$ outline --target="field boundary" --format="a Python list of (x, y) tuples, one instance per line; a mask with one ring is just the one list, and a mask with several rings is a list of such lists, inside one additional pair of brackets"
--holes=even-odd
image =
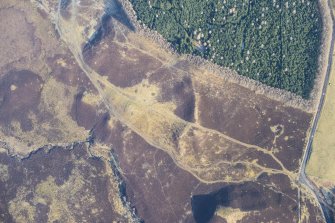
[(333, 28), (333, 21), (327, 0), (319, 0), (320, 13), (322, 17), (323, 29), (320, 49), (320, 53), (318, 61), (318, 71), (314, 80), (314, 85), (311, 91), (310, 99), (304, 99), (300, 96), (288, 91), (268, 86), (260, 82), (238, 74), (237, 72), (228, 68), (220, 66), (198, 56), (188, 55), (183, 55), (176, 52), (170, 43), (169, 43), (156, 31), (150, 29), (138, 21), (136, 14), (130, 1), (128, 0), (120, 0), (120, 1), (133, 24), (134, 24), (137, 33), (152, 40), (163, 49), (173, 54), (178, 57), (186, 56), (187, 60), (196, 66), (201, 69), (205, 69), (220, 76), (228, 82), (240, 85), (254, 92), (258, 95), (263, 95), (267, 98), (282, 102), (286, 106), (292, 107), (303, 110), (310, 113), (316, 112), (322, 92), (322, 88), (325, 78), (327, 70), (327, 66), (329, 59), (329, 54), (331, 42), (333, 38), (332, 32)]

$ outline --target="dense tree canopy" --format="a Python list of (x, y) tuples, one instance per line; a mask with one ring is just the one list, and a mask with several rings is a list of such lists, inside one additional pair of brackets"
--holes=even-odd
[(199, 0), (131, 0), (139, 20), (150, 28), (158, 31), (181, 53), (199, 55), (220, 65), (234, 69), (240, 74), (262, 82), (270, 86), (288, 90), (307, 98), (313, 85), (318, 63), (319, 48), (321, 39), (322, 23), (317, 0)]

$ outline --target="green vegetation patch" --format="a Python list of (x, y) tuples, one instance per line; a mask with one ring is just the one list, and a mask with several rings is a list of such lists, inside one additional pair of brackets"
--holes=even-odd
[(311, 91), (317, 70), (320, 48), (322, 25), (318, 0), (190, 0), (131, 0), (139, 20), (150, 28), (158, 31), (165, 38), (181, 53), (199, 55), (220, 65), (234, 69), (240, 74), (259, 81), (270, 86), (287, 90), (307, 98)]

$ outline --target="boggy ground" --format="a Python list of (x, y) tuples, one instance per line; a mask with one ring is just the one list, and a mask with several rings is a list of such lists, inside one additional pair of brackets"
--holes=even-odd
[[(195, 127), (205, 127), (206, 131), (212, 131), (211, 137), (217, 134), (221, 137), (232, 139), (223, 143), (227, 145), (233, 141), (233, 147), (248, 147), (250, 152), (249, 156), (260, 151), (267, 153), (266, 157), (258, 159), (266, 166), (274, 167), (276, 162), (270, 157), (275, 157), (285, 168), (292, 172), (297, 171), (305, 142), (306, 132), (309, 127), (312, 115), (300, 110), (285, 106), (277, 101), (271, 100), (262, 95), (257, 95), (251, 91), (238, 85), (230, 83), (206, 70), (196, 67), (183, 58), (178, 58), (162, 50), (158, 51), (159, 47), (145, 38), (132, 33), (126, 35), (122, 32), (117, 32), (117, 26), (104, 40), (90, 50), (84, 53), (85, 60), (100, 76), (120, 89), (144, 107), (158, 111), (162, 114), (170, 114), (173, 120), (184, 120), (183, 125)], [(178, 148), (182, 148), (182, 138), (186, 133), (180, 133), (175, 141), (179, 141)], [(152, 131), (158, 131), (157, 122), (151, 125)], [(215, 139), (213, 143), (220, 144), (219, 140)], [(203, 140), (206, 136), (200, 136)], [(132, 112), (136, 118), (136, 113)]]
[[(311, 115), (300, 110), (285, 106), (281, 103), (256, 94), (249, 90), (228, 82), (221, 78), (163, 50), (149, 40), (126, 30), (120, 23), (113, 23), (102, 41), (83, 53), (83, 58), (78, 57), (80, 63), (87, 64), (91, 67), (82, 66), (101, 94), (105, 103), (116, 120), (112, 122), (104, 115), (102, 127), (113, 126), (111, 133), (102, 133), (97, 124), (94, 131), (100, 132), (102, 142), (113, 138), (111, 143), (114, 152), (118, 158), (127, 186), (128, 192), (133, 195), (133, 201), (141, 217), (149, 222), (164, 221), (192, 221), (189, 196), (194, 194), (215, 192), (230, 182), (229, 188), (246, 188), (246, 194), (253, 194), (253, 188), (264, 196), (259, 203), (266, 197), (274, 197), (275, 201), (268, 201), (256, 210), (243, 209), (243, 199), (239, 201), (239, 195), (232, 196), (232, 203), (218, 205), (230, 210), (226, 213), (219, 208), (216, 219), (232, 219), (231, 215), (237, 215), (246, 222), (264, 218), (279, 218), (271, 220), (282, 222), (288, 220), (281, 213), (291, 213), (290, 219), (312, 222), (323, 221), (319, 211), (302, 189), (300, 198), (294, 179), (303, 150)], [(182, 182), (178, 188), (173, 188), (174, 194), (184, 191), (188, 185), (183, 178), (191, 185), (184, 195), (177, 195), (177, 199), (184, 197), (184, 209), (173, 206), (183, 204), (170, 198), (169, 188), (171, 184)], [(59, 22), (65, 41), (74, 48), (74, 43), (66, 33), (73, 24)], [(257, 185), (268, 185), (263, 180), (285, 191), (284, 195), (280, 191), (278, 196)], [(175, 168), (179, 171), (190, 174), (193, 180), (177, 176)], [(266, 206), (278, 210), (284, 206), (286, 210), (280, 210), (280, 214), (269, 214)], [(168, 208), (162, 209), (158, 200), (166, 196)], [(291, 198), (292, 206), (281, 204), (282, 196)], [(194, 185), (207, 185), (203, 191), (194, 191)], [(166, 179), (158, 169), (168, 168)], [(160, 196), (155, 192), (158, 184), (162, 189)], [(245, 216), (233, 212), (246, 211)], [(151, 157), (148, 147), (154, 149)], [(161, 167), (154, 166), (155, 159)], [(168, 158), (160, 158), (161, 153)], [(250, 165), (253, 169), (245, 169)], [(228, 171), (225, 167), (232, 167)]]
[[(296, 182), (297, 173), (312, 115), (301, 110), (290, 107), (226, 80), (200, 66), (196, 66), (182, 56), (177, 56), (161, 48), (150, 39), (128, 29), (128, 23), (111, 9), (111, 19), (100, 40), (96, 42), (91, 39), (95, 29), (99, 28), (100, 16), (105, 13), (102, 5), (84, 1), (78, 4), (70, 1), (58, 11), (56, 1), (25, 2), (14, 4), (9, 1), (3, 3), (2, 10), (18, 10), (20, 15), (7, 22), (29, 21), (25, 26), (33, 26), (35, 31), (19, 36), (10, 36), (13, 42), (26, 43), (27, 50), (21, 51), (30, 54), (15, 55), (1, 67), (0, 92), (1, 112), (1, 135), (2, 146), (12, 154), (24, 155), (43, 146), (88, 140), (95, 143), (91, 152), (108, 160), (111, 149), (120, 169), (120, 173), (126, 184), (126, 191), (131, 203), (145, 222), (194, 222), (197, 217), (197, 209), (190, 200), (200, 194), (219, 197), (215, 204), (213, 222), (270, 222), (285, 222), (290, 221), (299, 222), (322, 222), (321, 213), (312, 196)], [(222, 202), (222, 194), (227, 195), (229, 199)], [(40, 45), (31, 43), (34, 38)], [(51, 26), (49, 19), (56, 24)], [(88, 47), (87, 42), (95, 43)]]
[(119, 192), (119, 184), (110, 166), (109, 162), (99, 159), (90, 155), (87, 144), (83, 143), (61, 147), (43, 148), (23, 159), (9, 156), (5, 150), (1, 149), (0, 154), (0, 171), (1, 175), (0, 180), (0, 221), (5, 222), (117, 222), (124, 222), (132, 220), (131, 212), (123, 206), (122, 196)]
[[(150, 145), (134, 132), (114, 118), (107, 116), (102, 116), (92, 131), (97, 146), (92, 146), (92, 153), (101, 154), (108, 153), (111, 149), (119, 164), (122, 171), (122, 175), (126, 183), (126, 192), (130, 202), (136, 208), (138, 216), (148, 222), (196, 222), (208, 222), (199, 217), (199, 213), (203, 217), (205, 212), (213, 206), (212, 215), (214, 215), (210, 222), (299, 222), (297, 217), (301, 214), (301, 222), (322, 222), (322, 215), (317, 206), (308, 194), (302, 193), (299, 198), (298, 188), (292, 184), (291, 180), (285, 174), (263, 174), (253, 181), (243, 181), (239, 183), (217, 183), (211, 184), (203, 183), (188, 172), (179, 168), (168, 154)], [(193, 202), (199, 200), (199, 196), (207, 196), (211, 198), (201, 202)], [(105, 144), (110, 145), (103, 150), (98, 144)]]
[(0, 106), (0, 141), (14, 153), (24, 156), (35, 150), (48, 144), (53, 145), (67, 144), (76, 141), (84, 141), (89, 134), (84, 128), (77, 126), (75, 121), (70, 117), (70, 113), (74, 99), (78, 89), (85, 88), (87, 92), (92, 90), (86, 76), (82, 72), (67, 49), (62, 44), (50, 21), (46, 20), (46, 14), (37, 8), (29, 1), (5, 1), (0, 2), (1, 27), (0, 40)]

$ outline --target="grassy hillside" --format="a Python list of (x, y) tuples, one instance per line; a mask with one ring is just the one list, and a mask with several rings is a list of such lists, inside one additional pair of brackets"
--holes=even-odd
[(317, 0), (295, 0), (291, 1), (275, 0), (164, 0), (131, 0), (139, 20), (150, 28), (158, 31), (181, 53), (186, 53), (199, 55), (220, 65), (232, 68), (240, 74), (262, 82), (270, 86), (288, 90), (307, 98), (312, 88), (317, 68), (317, 61), (321, 36), (322, 24)]

